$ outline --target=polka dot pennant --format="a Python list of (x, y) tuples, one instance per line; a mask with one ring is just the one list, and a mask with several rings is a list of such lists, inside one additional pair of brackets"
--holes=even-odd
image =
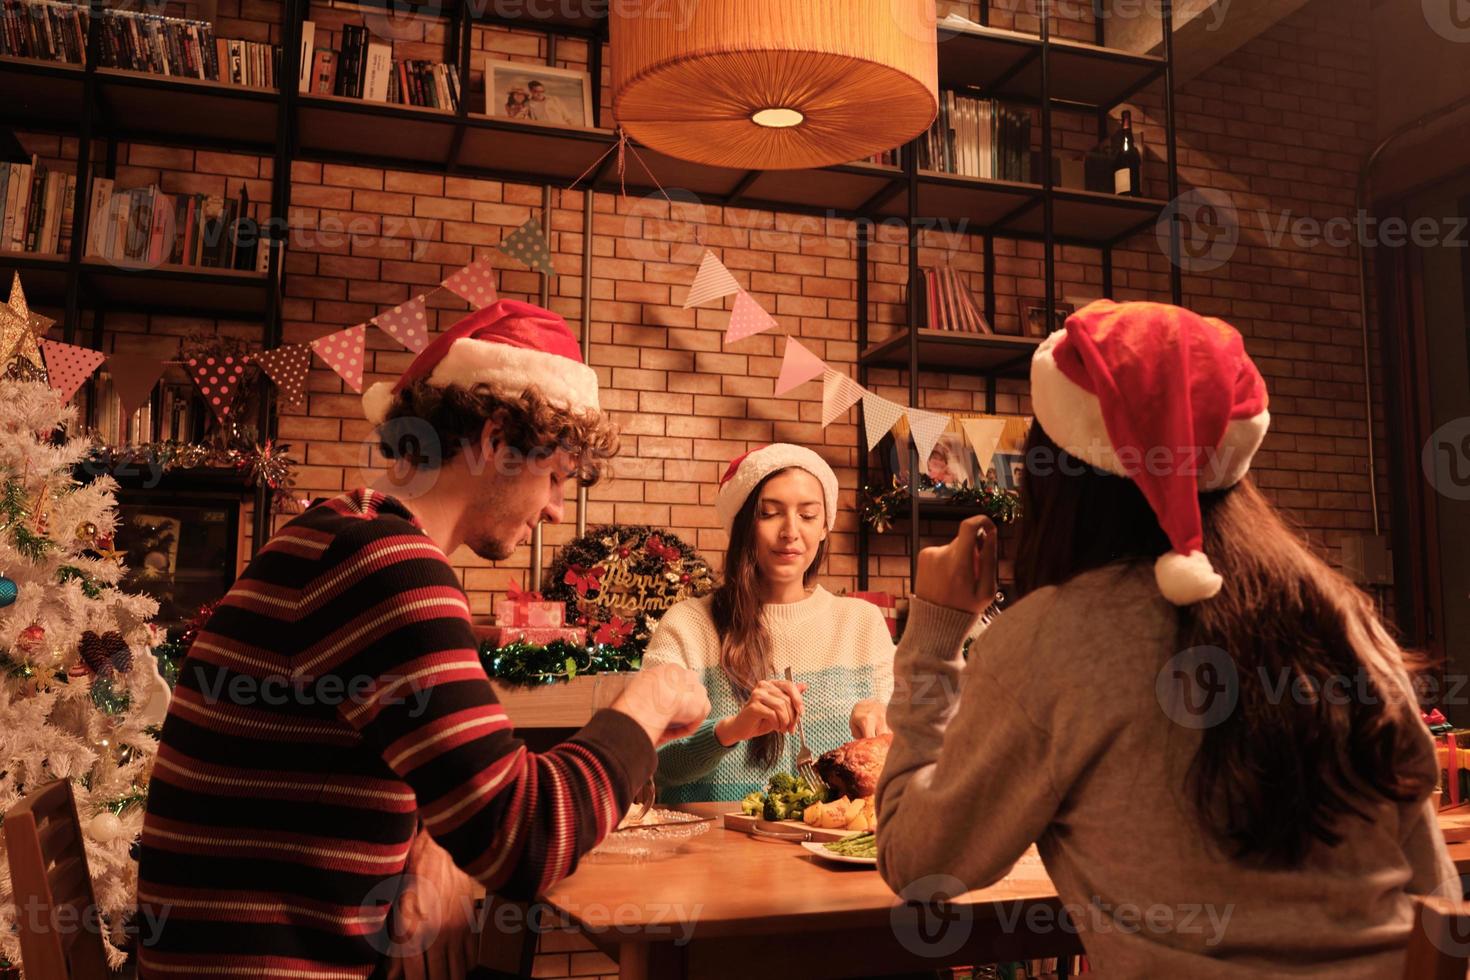
[(555, 275), (548, 242), (538, 219), (531, 218), (516, 230), (504, 238), (498, 247), (504, 253), (531, 268), (550, 276)]
[(743, 289), (738, 291), (724, 341), (728, 344), (750, 337), (777, 326), (777, 322)]
[(276, 385), (283, 405), (290, 406), (304, 404), (306, 396), (306, 383), (311, 364), (311, 348), (303, 344), (294, 344), (256, 354), (253, 358)]
[(249, 356), (214, 355), (188, 358), (184, 364), (206, 402), (214, 412), (221, 423), (228, 421)]
[(461, 269), (443, 281), (442, 285), (467, 301), (476, 309), (484, 308), (494, 302), (498, 297), (494, 267), (488, 257), (482, 257)]
[[(416, 353), (420, 351), (427, 345), (429, 332), (426, 314), (426, 295), (420, 295), (411, 300), (375, 317), (371, 322), (403, 346)], [(471, 299), (478, 307), (489, 303), (478, 303)], [(494, 300), (493, 288), (489, 300)]]
[(365, 342), (366, 324), (359, 324), (353, 327), (319, 338), (311, 343), (311, 347), (322, 360), (338, 374), (353, 391), (362, 392), (365, 358)]
[(62, 395), (63, 401), (69, 401), (78, 389), (106, 359), (106, 355), (99, 351), (42, 338), (40, 342), (42, 348), (51, 387)]

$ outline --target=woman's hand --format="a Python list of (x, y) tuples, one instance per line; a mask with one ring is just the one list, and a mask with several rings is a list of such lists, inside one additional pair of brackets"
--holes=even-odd
[(852, 735), (855, 739), (867, 738), (891, 733), (886, 720), (886, 704), (876, 699), (866, 699), (855, 704), (850, 715), (850, 727)]
[(947, 545), (923, 549), (919, 556), (915, 595), (933, 604), (977, 614), (993, 603), (997, 587), (995, 572), (999, 533), (990, 518), (980, 514), (961, 523), (956, 538)]
[(808, 685), (781, 680), (762, 680), (756, 686), (739, 713), (715, 724), (715, 734), (722, 745), (729, 746), (773, 732), (790, 733), (803, 710), (802, 695)]

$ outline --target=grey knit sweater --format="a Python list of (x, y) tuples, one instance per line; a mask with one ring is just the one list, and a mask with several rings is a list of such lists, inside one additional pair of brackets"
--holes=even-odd
[[(1409, 893), (1429, 893), (1442, 884), (1458, 898), (1458, 880), (1437, 825), (1433, 800), (1372, 806), (1372, 820), (1343, 816), (1341, 845), (1314, 850), (1300, 871), (1261, 870), (1239, 866), (1214, 849), (1188, 797), (1185, 778), (1201, 732), (1171, 720), (1157, 692), (1160, 672), (1175, 654), (1175, 611), (1158, 595), (1150, 568), (1117, 566), (1081, 575), (1061, 587), (1040, 589), (1004, 614), (979, 637), (967, 665), (957, 652), (973, 617), (916, 600), (895, 663), (896, 686), (888, 716), (896, 736), (879, 789), (879, 869), (896, 892), (926, 876), (947, 874), (961, 891), (999, 881), (1034, 841), (1085, 945), (1093, 968), (1105, 977), (1255, 978), (1260, 977), (1398, 977), (1412, 917)], [(1407, 682), (1396, 647), (1382, 632), (1354, 641), (1364, 667), (1405, 693)], [(1411, 696), (1395, 700), (1409, 727), (1403, 765), (1431, 774), (1438, 763)]]

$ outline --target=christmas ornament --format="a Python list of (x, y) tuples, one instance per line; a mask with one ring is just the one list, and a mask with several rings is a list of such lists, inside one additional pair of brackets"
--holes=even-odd
[(4, 377), (24, 381), (47, 381), (48, 377), (37, 339), (37, 334), (44, 334), (56, 321), (29, 311), (18, 271), (14, 275), (8, 304), (0, 308), (0, 364), (3, 368)]
[(153, 657), (153, 670), (148, 673), (143, 682), (141, 693), (146, 698), (136, 717), (145, 728), (162, 726), (171, 701), (172, 691), (162, 672), (163, 667), (158, 658)]
[(86, 827), (88, 835), (94, 840), (100, 843), (108, 843), (121, 837), (126, 832), (122, 822), (116, 815), (107, 811), (98, 814), (89, 821)]
[(114, 670), (125, 672), (130, 669), (132, 661), (131, 651), (121, 634), (113, 630), (100, 635), (90, 630), (83, 632), (78, 650), (82, 661), (95, 673), (104, 678)]
[(17, 649), (24, 653), (30, 654), (36, 651), (44, 641), (45, 633), (44, 627), (38, 624), (32, 624), (20, 632), (16, 643)]
[(89, 521), (84, 521), (78, 525), (75, 534), (76, 540), (89, 544), (95, 543), (99, 533), (97, 525), (93, 522)]
[(0, 575), (0, 609), (13, 604), (18, 596), (18, 587), (15, 581)]

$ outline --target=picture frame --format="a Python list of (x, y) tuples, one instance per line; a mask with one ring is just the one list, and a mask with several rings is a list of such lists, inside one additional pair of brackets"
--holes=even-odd
[[(963, 433), (956, 425), (940, 435), (928, 460), (920, 461), (924, 471), (938, 483), (957, 486), (963, 482), (975, 487), (982, 473), (980, 464)], [(886, 459), (890, 475), (896, 476), (905, 484), (909, 484), (910, 433), (905, 420), (901, 420), (887, 438)], [(917, 495), (922, 499), (937, 500), (949, 495), (940, 489), (921, 489)]]
[(484, 60), (485, 116), (587, 128), (594, 126), (590, 78), (587, 72), (517, 62), (486, 56)]
[(993, 477), (997, 485), (1002, 489), (1012, 491), (1019, 491), (1024, 465), (1025, 456), (1021, 453), (1005, 452), (996, 452), (993, 457), (987, 475)]
[(114, 546), (123, 553), (126, 571), (121, 584), (127, 591), (151, 596), (160, 602), (155, 624), (165, 629), (185, 626), (203, 605), (220, 599), (234, 583), (238, 550), (241, 498), (224, 494), (125, 489), (119, 491)]
[(1029, 297), (1019, 297), (1018, 302), (1018, 312), (1023, 335), (1028, 337), (1043, 338), (1053, 332), (1064, 328), (1067, 318), (1077, 311), (1075, 304), (1058, 300), (1054, 304), (1053, 325), (1050, 330), (1044, 329), (1045, 313), (1045, 303)]

